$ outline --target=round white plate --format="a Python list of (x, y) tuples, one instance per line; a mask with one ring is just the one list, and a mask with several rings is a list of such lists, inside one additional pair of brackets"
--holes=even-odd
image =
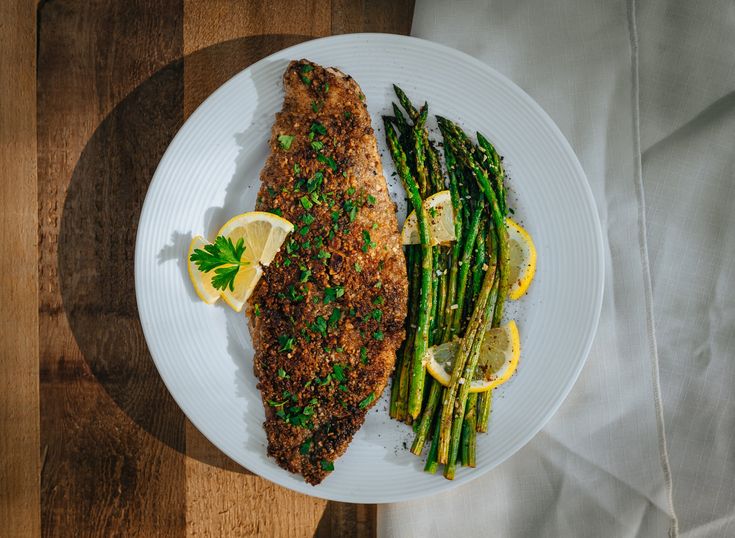
[[(228, 456), (255, 473), (293, 490), (332, 500), (366, 503), (403, 501), (444, 491), (482, 475), (516, 452), (538, 432), (560, 406), (583, 366), (597, 325), (603, 290), (603, 250), (598, 216), (586, 178), (569, 144), (543, 110), (516, 85), (483, 63), (453, 49), (415, 38), (376, 34), (354, 34), (319, 39), (288, 48), (262, 60), (232, 78), (208, 98), (180, 129), (161, 161), (151, 183), (140, 218), (135, 255), (135, 281), (139, 313), (150, 352), (169, 391), (195, 426)], [(282, 469), (266, 456), (264, 414), (252, 369), (253, 352), (244, 314), (236, 314), (223, 305), (209, 306), (197, 300), (186, 274), (186, 251), (192, 234), (211, 236), (229, 217), (253, 209), (274, 114), (280, 109), (283, 95), (280, 79), (289, 60), (307, 58), (325, 66), (335, 66), (356, 78), (366, 96), (381, 150), (385, 149), (380, 115), (390, 113), (393, 83), (399, 84), (414, 102), (429, 101), (430, 111), (458, 121), (468, 132), (483, 131), (505, 157), (515, 217), (533, 234), (538, 251), (538, 272), (529, 294), (508, 310), (518, 321), (522, 339), (522, 361), (515, 379), (496, 391), (489, 434), (477, 436), (477, 469), (460, 468), (454, 481), (422, 472), (423, 461), (406, 450), (412, 439), (410, 428), (387, 417), (387, 390), (381, 402), (373, 408), (344, 456), (335, 462), (335, 471), (316, 488)], [(403, 188), (390, 176), (394, 168), (385, 150), (382, 159), (392, 195), (404, 209)]]

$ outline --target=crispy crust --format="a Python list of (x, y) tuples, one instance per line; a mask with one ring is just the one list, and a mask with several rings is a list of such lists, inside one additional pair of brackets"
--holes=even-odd
[[(262, 278), (249, 302), (248, 312), (255, 349), (255, 370), (265, 409), (268, 452), (284, 469), (301, 474), (310, 484), (318, 484), (328, 474), (332, 462), (343, 454), (366, 414), (380, 396), (394, 367), (395, 353), (404, 338), (407, 292), (406, 266), (398, 233), (394, 202), (390, 199), (364, 98), (355, 80), (339, 71), (303, 60), (290, 63), (284, 75), (285, 98), (282, 111), (277, 114), (270, 141), (271, 153), (262, 172), (257, 210), (281, 212), (296, 228)], [(307, 182), (320, 172), (324, 175), (322, 185), (309, 194)], [(325, 296), (325, 289), (343, 287), (344, 294), (333, 299)], [(332, 320), (337, 307), (341, 318), (324, 329), (318, 320)], [(288, 150), (279, 141), (279, 135), (293, 136)], [(304, 268), (312, 272), (307, 282), (301, 282)], [(290, 350), (287, 338), (294, 339)], [(261, 314), (255, 317), (255, 304)]]

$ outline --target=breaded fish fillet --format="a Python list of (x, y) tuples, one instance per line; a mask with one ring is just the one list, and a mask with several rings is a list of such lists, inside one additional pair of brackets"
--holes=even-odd
[(310, 484), (318, 484), (334, 467), (334, 461), (342, 455), (370, 409), (380, 396), (393, 369), (396, 351), (403, 341), (407, 296), (407, 277), (395, 209), (388, 192), (365, 99), (356, 81), (341, 72), (303, 60), (291, 62), (284, 75), (285, 98), (282, 111), (277, 114), (270, 141), (271, 153), (262, 171), (257, 210), (273, 212), (294, 223), (295, 229), (265, 273), (249, 302), (248, 313), (255, 350), (255, 372), (265, 409), (268, 452), (284, 469), (301, 474)]

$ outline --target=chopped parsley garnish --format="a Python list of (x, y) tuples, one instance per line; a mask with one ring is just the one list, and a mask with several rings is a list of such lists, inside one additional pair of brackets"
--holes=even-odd
[(278, 137), (278, 141), (281, 148), (285, 150), (289, 150), (295, 137), (291, 135), (279, 135)]
[(370, 234), (367, 230), (363, 230), (362, 235), (364, 243), (363, 242), (362, 250), (363, 252), (367, 252), (369, 248), (375, 248), (376, 244), (376, 243), (371, 240)]
[(331, 327), (335, 327), (341, 318), (341, 310), (338, 308), (334, 308), (330, 316), (328, 321), (328, 325)]
[(279, 352), (285, 352), (292, 351), (294, 348), (295, 339), (288, 335), (280, 335), (278, 338), (278, 342), (280, 346)]
[(301, 216), (302, 223), (303, 221), (305, 225), (309, 225), (313, 223), (315, 219), (315, 218), (312, 214), (306, 213)]
[(297, 163), (295, 163), (293, 169), (295, 174), (299, 174), (301, 172), (301, 168), (299, 164)]
[(253, 307), (253, 312), (256, 317), (259, 317), (261, 314), (260, 306), (257, 302)]
[(354, 268), (357, 273), (361, 273), (362, 271), (362, 267), (360, 263), (359, 262), (355, 262), (354, 264)]
[(378, 330), (373, 333), (373, 338), (376, 340), (381, 341), (384, 339), (384, 335), (382, 331)]
[(279, 378), (283, 379), (287, 379), (290, 378), (290, 377), (283, 368), (278, 368), (277, 374)]
[(307, 235), (310, 229), (308, 225), (304, 225), (306, 226), (302, 226), (299, 230), (299, 233), (303, 236)]
[(313, 80), (308, 77), (302, 74), (300, 78), (303, 83), (308, 86), (311, 84), (312, 81)]
[(314, 113), (316, 113), (320, 111), (321, 105), (316, 101), (311, 101), (311, 108)]
[(367, 348), (363, 345), (360, 349), (360, 359), (362, 364), (368, 364)]
[(299, 451), (301, 455), (307, 455), (310, 450), (311, 446), (312, 446), (313, 440), (312, 438), (309, 438), (301, 445)]
[(314, 332), (321, 334), (322, 336), (326, 336), (327, 326), (327, 322), (323, 316), (317, 316), (313, 322), (308, 327)]
[(325, 288), (324, 293), (324, 304), (329, 304), (327, 303), (333, 302), (344, 295), (344, 286), (339, 286)]
[(311, 142), (311, 147), (316, 151), (320, 151), (324, 146), (323, 142), (319, 141), (315, 141)]
[(317, 257), (319, 259), (327, 259), (331, 257), (331, 255), (328, 251), (321, 249), (323, 250), (319, 250)]
[(374, 309), (371, 313), (371, 317), (377, 321), (381, 321), (383, 313), (382, 310), (378, 309)]
[(322, 154), (317, 154), (317, 160), (327, 165), (331, 170), (336, 171), (338, 167), (336, 161), (335, 162), (333, 158), (326, 156)]
[(304, 209), (308, 210), (312, 208), (314, 204), (312, 202), (307, 196), (303, 196), (300, 198), (300, 202)]
[(323, 172), (317, 171), (311, 179), (309, 179), (306, 185), (307, 190), (310, 194), (314, 192), (321, 187), (324, 177)]
[(384, 304), (384, 298), (382, 295), (378, 295), (373, 299), (372, 303), (376, 305), (380, 305)]
[(376, 198), (372, 195), (368, 195), (367, 198), (367, 203), (372, 206), (375, 205), (376, 201)]
[(357, 190), (353, 187), (349, 187), (346, 192), (348, 196), (353, 196), (356, 191)]
[(375, 399), (375, 395), (372, 391), (368, 396), (361, 401), (360, 401), (358, 405), (360, 409), (363, 409), (370, 405)]
[(320, 379), (317, 375), (314, 380), (316, 384), (320, 386), (324, 386), (330, 383), (331, 383), (332, 378), (332, 374), (330, 372), (324, 379)]
[(329, 91), (330, 87), (328, 83), (325, 83), (322, 87), (322, 88), (325, 94), (326, 93)]
[(214, 270), (215, 274), (211, 281), (215, 289), (224, 290), (228, 288), (234, 292), (234, 282), (240, 267), (249, 265), (249, 262), (242, 261), (242, 257), (246, 249), (243, 238), (239, 239), (235, 245), (230, 238), (218, 236), (212, 244), (208, 244), (202, 249), (195, 249), (190, 258), (202, 272), (207, 273)]
[(279, 208), (273, 208), (266, 211), (268, 212), (282, 217), (283, 215), (283, 213), (281, 209)]
[(298, 293), (294, 285), (290, 285), (286, 294), (286, 297), (290, 300), (294, 302), (298, 302), (304, 299), (304, 295)]
[(287, 254), (292, 254), (298, 251), (300, 247), (298, 243), (292, 239), (287, 242), (286, 244), (286, 250)]
[(308, 281), (312, 273), (310, 269), (303, 267), (305, 268), (301, 268), (301, 273), (299, 279), (299, 283), (304, 283)]
[(343, 365), (339, 364), (334, 364), (333, 367), (333, 376), (337, 381), (341, 383), (341, 382), (345, 381), (346, 378), (344, 372), (345, 367)]
[(314, 67), (312, 65), (308, 64), (303, 64), (300, 70), (302, 74), (307, 73), (313, 71)]
[(321, 460), (321, 466), (322, 470), (327, 471), (332, 471), (334, 470), (334, 466), (333, 462), (326, 460)]
[(318, 122), (313, 122), (310, 128), (310, 132), (313, 132), (321, 135), (325, 135), (327, 134), (327, 130), (326, 129), (322, 124)]
[(344, 115), (345, 119), (350, 119), (352, 115), (350, 111), (344, 111)]
[(354, 201), (350, 200), (346, 200), (343, 205), (344, 211), (348, 214), (350, 222), (354, 222), (358, 210), (357, 205)]

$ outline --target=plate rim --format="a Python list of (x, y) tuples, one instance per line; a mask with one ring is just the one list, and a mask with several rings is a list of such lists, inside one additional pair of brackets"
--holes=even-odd
[[(249, 471), (284, 488), (314, 497), (335, 501), (366, 504), (382, 504), (420, 499), (443, 493), (483, 476), (503, 463), (516, 454), (544, 428), (566, 400), (588, 359), (598, 328), (603, 302), (605, 277), (604, 242), (598, 208), (589, 181), (573, 148), (558, 126), (544, 109), (515, 82), (488, 64), (465, 52), (446, 45), (425, 39), (397, 34), (364, 32), (328, 36), (307, 40), (276, 51), (251, 64), (228, 79), (201, 102), (180, 127), (163, 154), (152, 176), (142, 205), (135, 238), (134, 271), (136, 306), (149, 353), (156, 369), (170, 395), (194, 427), (216, 447), (234, 461)], [(597, 281), (593, 319), (583, 345), (580, 357), (558, 398), (540, 417), (537, 426), (513, 443), (513, 448), (493, 465), (475, 469), (467, 476), (453, 480), (438, 480), (435, 488), (424, 493), (382, 496), (355, 494), (348, 496), (331, 494), (327, 491), (304, 483), (309, 489), (278, 481), (278, 474), (252, 470), (237, 457), (224, 450), (200, 428), (198, 422), (187, 411), (188, 405), (181, 400), (171, 388), (169, 381), (159, 365), (149, 344), (152, 328), (147, 328), (142, 314), (141, 277), (142, 244), (140, 240), (145, 221), (151, 213), (151, 201), (161, 166), (182, 135), (185, 126), (196, 119), (217, 96), (247, 72), (255, 69), (279, 56), (297, 50), (307, 44), (324, 43), (336, 45), (344, 41), (350, 42), (362, 39), (415, 44), (428, 50), (441, 51), (488, 73), (498, 81), (508, 86), (553, 133), (566, 152), (572, 166), (582, 179), (581, 186), (593, 223), (595, 261), (600, 269)]]

